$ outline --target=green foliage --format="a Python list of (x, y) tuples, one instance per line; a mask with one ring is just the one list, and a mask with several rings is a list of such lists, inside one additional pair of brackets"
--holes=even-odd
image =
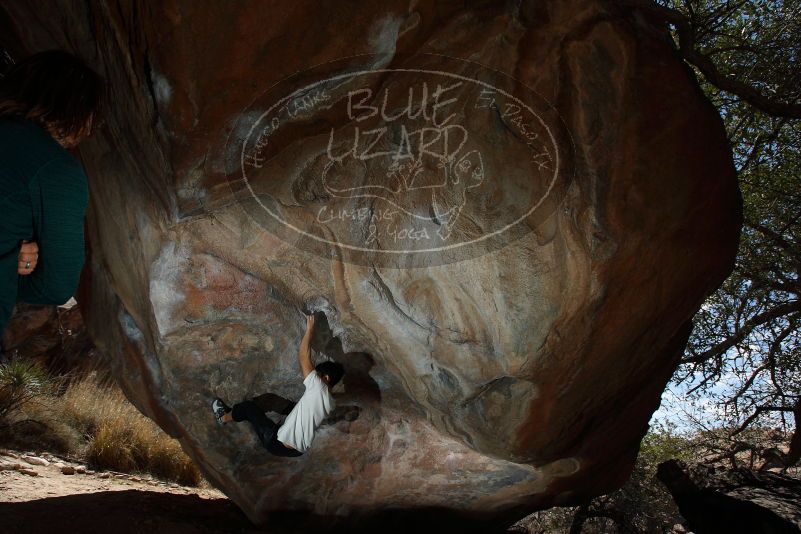
[(32, 402), (52, 391), (53, 382), (44, 370), (35, 362), (22, 359), (18, 359), (0, 365), (0, 427), (9, 426), (14, 423), (13, 418), (26, 403)]
[(765, 0), (655, 0), (654, 4), (667, 8), (672, 13), (668, 18), (673, 27), (676, 44), (690, 64), (698, 68), (704, 80), (714, 87), (729, 92), (725, 99), (731, 103), (742, 102), (774, 117), (801, 119), (801, 107), (798, 103), (801, 90), (797, 77), (801, 47), (801, 2), (794, 0), (785, 1)]
[(667, 422), (654, 424), (642, 441), (639, 454), (630, 478), (621, 490), (593, 499), (587, 506), (554, 508), (535, 513), (518, 523), (516, 527), (517, 531), (544, 533), (564, 533), (580, 526), (580, 532), (587, 534), (606, 534), (612, 532), (669, 532), (671, 527), (682, 520), (669, 493), (655, 477), (658, 464), (671, 458), (676, 458), (688, 461), (694, 459), (693, 440), (689, 437), (678, 433), (675, 424)]
[(692, 439), (686, 435), (678, 432), (676, 423), (668, 421), (659, 421), (651, 424), (651, 428), (642, 441), (637, 461), (637, 469), (649, 476), (655, 474), (657, 465), (669, 459), (678, 459), (688, 461), (695, 459)]
[(633, 531), (648, 532), (668, 532), (672, 525), (682, 520), (670, 494), (655, 477), (657, 467), (660, 463), (672, 458), (687, 460), (693, 460), (692, 441), (677, 432), (674, 422), (655, 423), (641, 443), (640, 450), (632, 475), (623, 488), (613, 493), (595, 499), (588, 508), (590, 512), (597, 510), (615, 510), (631, 524)]

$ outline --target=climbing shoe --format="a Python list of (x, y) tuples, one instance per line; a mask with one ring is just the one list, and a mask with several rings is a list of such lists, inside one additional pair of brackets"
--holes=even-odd
[(231, 411), (231, 408), (224, 403), (220, 398), (215, 398), (212, 402), (212, 408), (217, 424), (221, 426), (225, 424), (222, 419), (223, 416)]

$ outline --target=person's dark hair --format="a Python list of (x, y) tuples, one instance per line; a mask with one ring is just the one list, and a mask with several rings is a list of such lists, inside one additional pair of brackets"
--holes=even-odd
[(329, 387), (333, 388), (341, 379), (345, 372), (342, 364), (332, 361), (326, 361), (316, 365), (315, 370), (321, 375), (328, 375), (330, 379)]
[(0, 116), (21, 116), (39, 123), (43, 127), (50, 127), (54, 136), (62, 137), (88, 135), (85, 130), (89, 117), (94, 114), (93, 123), (99, 119), (97, 115), (100, 108), (104, 86), (103, 79), (80, 58), (62, 50), (49, 50), (30, 55), (11, 66), (0, 80)]

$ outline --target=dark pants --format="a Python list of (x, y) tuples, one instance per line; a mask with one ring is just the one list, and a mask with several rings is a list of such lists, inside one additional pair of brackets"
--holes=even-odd
[(290, 400), (275, 394), (269, 392), (256, 396), (251, 400), (266, 413), (272, 411), (284, 415), (288, 415), (294, 407), (296, 403)]
[(235, 422), (249, 421), (263, 446), (272, 454), (278, 456), (293, 457), (303, 455), (300, 451), (288, 448), (276, 439), (276, 435), (279, 427), (280, 426), (267, 417), (263, 409), (257, 405), (254, 401), (248, 400), (235, 404), (232, 409), (232, 417)]

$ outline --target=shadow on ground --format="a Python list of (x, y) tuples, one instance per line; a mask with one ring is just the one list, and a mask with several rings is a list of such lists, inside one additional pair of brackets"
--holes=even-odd
[(334, 518), (305, 513), (279, 513), (270, 518), (271, 526), (255, 527), (229, 499), (208, 499), (197, 496), (138, 490), (124, 490), (53, 497), (15, 503), (0, 503), (0, 534), (50, 534), (57, 532), (128, 534), (172, 534), (227, 533), (250, 534), (325, 532), (339, 534), (433, 532), (450, 532), (491, 534), (506, 531), (486, 518), (471, 519), (448, 510), (434, 509), (412, 510), (390, 510), (347, 518)]
[(235, 533), (253, 533), (262, 532), (252, 525), (241, 511), (229, 499), (205, 499), (198, 496), (136, 490), (110, 491), (55, 497), (15, 503), (0, 503), (0, 533), (31, 534), (62, 532), (106, 532), (116, 534), (142, 533), (156, 534)]

